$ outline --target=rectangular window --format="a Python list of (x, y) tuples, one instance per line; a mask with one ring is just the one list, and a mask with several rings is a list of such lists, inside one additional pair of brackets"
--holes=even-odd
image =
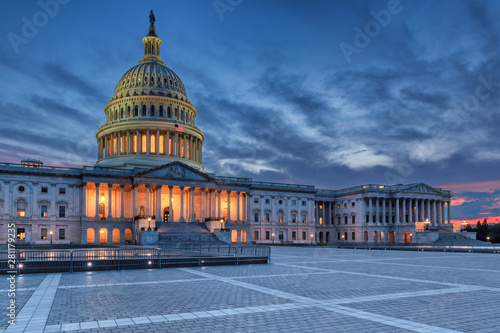
[(48, 206), (46, 205), (42, 205), (41, 208), (41, 217), (47, 217), (48, 215)]
[(63, 206), (59, 206), (59, 216), (60, 218), (64, 218), (65, 216), (65, 208), (67, 207)]
[(340, 208), (340, 204), (337, 204), (337, 208), (339, 209)]
[(348, 224), (348, 216), (345, 216), (345, 217), (344, 221), (345, 219), (344, 224)]
[(61, 229), (63, 228), (59, 229), (59, 240), (64, 240), (65, 238), (65, 229)]
[(259, 213), (254, 213), (254, 222), (259, 222)]
[(292, 231), (292, 240), (296, 240), (296, 231)]
[(323, 209), (323, 205), (319, 205), (319, 209), (322, 210)]
[(116, 138), (113, 138), (113, 144), (112, 142), (113, 146), (113, 155), (116, 155), (117, 153), (117, 142)]
[(41, 187), (41, 193), (48, 193), (48, 187)]
[(355, 215), (351, 216), (352, 224), (355, 224), (355, 216), (353, 216)]
[(306, 214), (302, 214), (302, 223), (306, 223)]
[(355, 202), (352, 202), (352, 207), (355, 207)]
[(292, 223), (296, 223), (297, 222), (296, 219), (296, 214), (292, 214), (291, 217), (292, 215)]
[(306, 206), (306, 202), (304, 199), (302, 202), (302, 206)]
[(255, 230), (254, 233), (254, 238), (255, 240), (259, 240), (259, 231)]
[(344, 239), (347, 240), (347, 236), (348, 234), (346, 231), (344, 234)]
[(137, 153), (137, 135), (133, 135), (132, 138), (132, 149), (133, 153)]
[(146, 153), (147, 151), (147, 137), (144, 133), (142, 136), (141, 143), (142, 144), (141, 151), (142, 153)]
[(17, 228), (17, 239), (22, 240), (26, 239), (25, 238), (25, 228)]
[(340, 237), (340, 232), (338, 232), (337, 235), (337, 240), (340, 240), (341, 236)]
[(265, 213), (265, 215), (266, 221), (264, 222), (268, 222), (266, 223), (270, 222), (270, 213)]
[(66, 188), (59, 188), (59, 194), (65, 194), (66, 192)]
[(337, 224), (340, 225), (340, 218), (341, 220), (340, 216), (338, 217), (337, 218)]
[(352, 240), (355, 240), (355, 232), (352, 232)]
[(278, 238), (279, 240), (283, 240), (284, 238), (284, 236), (283, 231), (279, 231)]
[(265, 199), (265, 203), (268, 204), (270, 203), (270, 199), (266, 198), (268, 199)]
[(322, 225), (323, 223), (323, 218), (321, 217), (319, 217), (319, 224)]
[(152, 153), (156, 153), (156, 139), (155, 135), (150, 135), (150, 152)]
[(259, 199), (258, 198), (254, 198), (254, 203), (259, 203)]
[(41, 228), (41, 235), (40, 239), (43, 240), (47, 240), (47, 228)]
[(347, 203), (346, 204), (345, 202), (344, 207), (347, 208)]
[(266, 231), (266, 240), (269, 240), (270, 238), (270, 232), (268, 231)]
[(306, 240), (307, 238), (307, 234), (304, 230), (302, 233), (302, 240)]
[(165, 136), (161, 135), (159, 137), (159, 152), (160, 154), (164, 154), (164, 137)]
[(294, 205), (296, 205), (296, 200), (292, 200), (292, 205), (296, 206)]

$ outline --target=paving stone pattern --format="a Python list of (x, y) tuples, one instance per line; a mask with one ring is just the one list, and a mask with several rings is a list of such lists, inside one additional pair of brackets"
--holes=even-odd
[[(18, 277), (18, 325), (7, 326), (6, 319), (0, 320), (0, 332), (246, 332), (353, 332), (357, 333), (390, 332), (466, 332), (495, 333), (500, 331), (497, 316), (500, 310), (500, 254), (419, 252), (403, 251), (351, 250), (320, 247), (272, 247), (272, 265), (260, 265), (113, 271), (23, 275)], [(0, 303), (7, 304), (7, 284), (0, 284)]]

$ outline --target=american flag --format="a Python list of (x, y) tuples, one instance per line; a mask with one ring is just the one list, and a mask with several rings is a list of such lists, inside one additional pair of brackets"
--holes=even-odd
[(184, 132), (185, 129), (184, 126), (181, 126), (177, 124), (175, 124), (175, 131), (180, 132)]

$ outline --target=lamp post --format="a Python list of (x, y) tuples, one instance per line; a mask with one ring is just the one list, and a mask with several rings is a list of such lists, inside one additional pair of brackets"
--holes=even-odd
[(311, 232), (310, 236), (311, 240), (311, 246), (313, 243), (313, 238), (314, 236)]
[(50, 231), (51, 243), (51, 247), (52, 249), (53, 241), (53, 237), (52, 239), (53, 235), (52, 237), (53, 233), (54, 232)]
[(461, 223), (462, 225), (463, 226), (461, 230), (461, 231), (465, 231), (466, 229), (467, 222), (465, 220)]
[(430, 223), (429, 219), (425, 219), (424, 223), (425, 225), (425, 230), (429, 230), (428, 229)]
[(275, 233), (272, 233), (272, 244), (274, 244), (274, 241)]
[(151, 218), (152, 217), (148, 217), (148, 231), (151, 231), (152, 230), (150, 226)]
[(220, 218), (221, 228), (220, 227), (221, 231), (225, 228), (223, 228), (223, 224), (224, 220), (222, 219), (221, 219)]

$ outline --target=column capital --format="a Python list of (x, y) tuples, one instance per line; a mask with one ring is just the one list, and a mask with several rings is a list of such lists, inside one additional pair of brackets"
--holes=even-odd
[(125, 188), (125, 184), (119, 184), (120, 188), (123, 189)]

